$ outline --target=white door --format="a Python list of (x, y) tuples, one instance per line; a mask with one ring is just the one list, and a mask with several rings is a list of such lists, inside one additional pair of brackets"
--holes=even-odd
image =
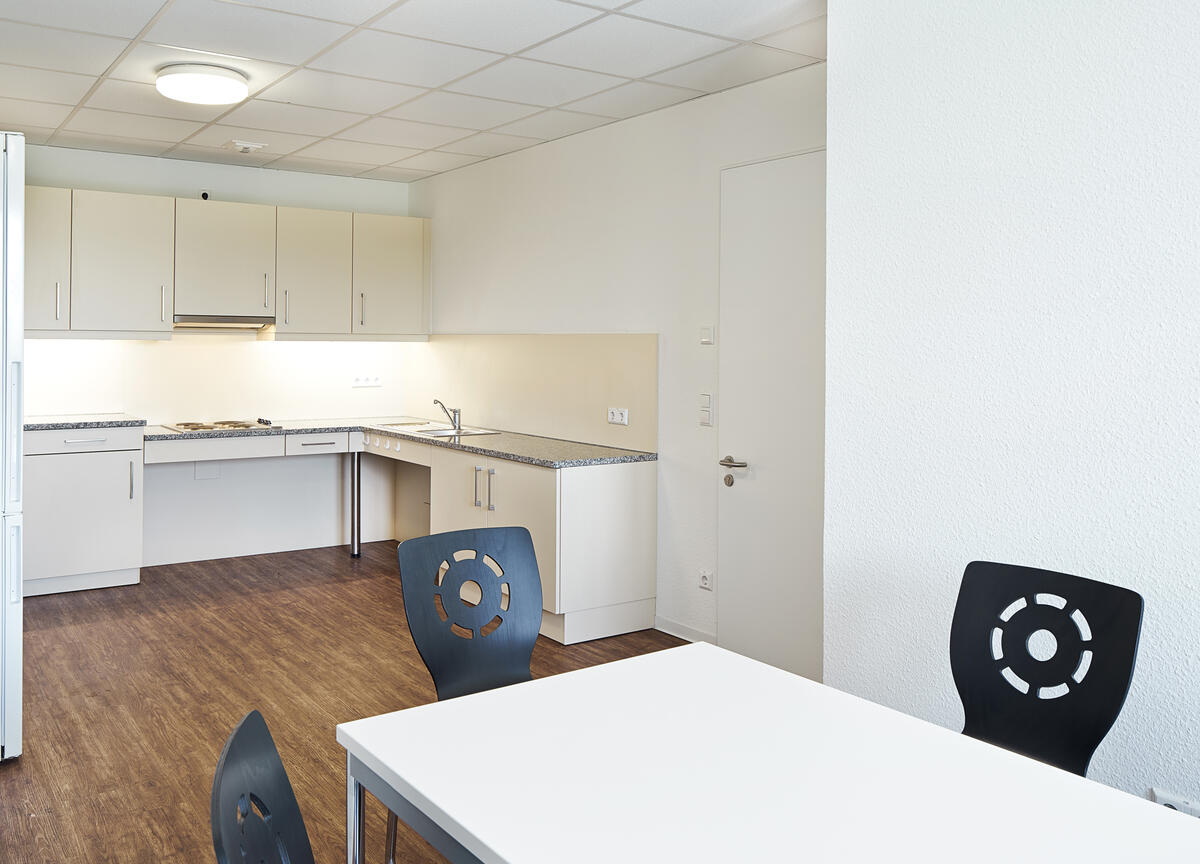
[(748, 467), (712, 466), (713, 482), (718, 485), (717, 644), (818, 681), (822, 674), (822, 560), (824, 433), (825, 157), (823, 150), (722, 171), (721, 202), (718, 427), (719, 456)]

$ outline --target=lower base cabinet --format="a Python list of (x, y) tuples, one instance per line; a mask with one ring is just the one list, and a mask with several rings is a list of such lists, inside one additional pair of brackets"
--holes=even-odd
[(142, 453), (141, 449), (34, 455), (24, 456), (24, 594), (30, 595), (136, 583), (142, 561)]

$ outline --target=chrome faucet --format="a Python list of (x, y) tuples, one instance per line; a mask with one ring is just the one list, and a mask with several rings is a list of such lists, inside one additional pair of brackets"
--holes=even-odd
[(461, 424), (461, 409), (448, 409), (439, 399), (434, 399), (433, 402), (440, 407), (450, 420), (456, 432), (460, 432), (462, 427)]

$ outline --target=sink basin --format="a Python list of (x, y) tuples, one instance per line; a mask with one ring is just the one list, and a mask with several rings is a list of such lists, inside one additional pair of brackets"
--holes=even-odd
[(460, 430), (456, 430), (448, 424), (438, 423), (424, 423), (400, 422), (396, 423), (383, 424), (388, 427), (397, 428), (405, 432), (431, 437), (448, 437), (497, 434), (497, 430), (490, 430), (473, 427), (464, 427)]

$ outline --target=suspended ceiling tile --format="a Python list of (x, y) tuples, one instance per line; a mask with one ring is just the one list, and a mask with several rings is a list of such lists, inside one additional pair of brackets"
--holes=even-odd
[(236, 0), (242, 4), (356, 25), (363, 23), (391, 5), (396, 0), (337, 0), (333, 3), (328, 0)]
[(270, 168), (314, 173), (350, 176), (362, 173), (376, 167), (369, 164), (346, 163), (328, 160), (306, 159), (299, 156), (287, 156), (270, 163)]
[(136, 37), (163, 4), (163, 0), (126, 0), (102, 2), (95, 0), (0, 0), (0, 18), (50, 26), (63, 27), (91, 33), (130, 38)]
[(705, 94), (699, 91), (645, 82), (637, 81), (623, 85), (611, 90), (570, 103), (565, 108), (617, 118), (626, 118), (682, 102)]
[(71, 112), (73, 106), (0, 97), (0, 128), (16, 131), (22, 131), (27, 127), (57, 127)]
[(403, 161), (395, 167), (400, 167), (438, 172), (450, 170), (480, 161), (485, 157), (476, 156), (438, 151), (428, 151), (419, 155)]
[(318, 137), (296, 134), (262, 130), (221, 124), (208, 126), (187, 140), (186, 144), (215, 148), (227, 147), (233, 140), (262, 144), (266, 145), (262, 152), (273, 158), (288, 154), (317, 141)]
[(446, 145), (449, 150), (467, 155), (490, 157), (526, 148), (542, 142), (536, 138), (495, 133), (485, 132)]
[(403, 182), (410, 182), (430, 176), (435, 172), (403, 168), (398, 166), (384, 166), (367, 172), (361, 175), (363, 178)]
[[(53, 128), (40, 128), (31, 126), (20, 130), (25, 137), (27, 144), (34, 144), (38, 145), (45, 144), (55, 131)], [(4, 125), (1, 120), (0, 125)]]
[(422, 88), (308, 69), (300, 69), (260, 93), (260, 98), (302, 105), (374, 114), (405, 102), (427, 91)]
[(69, 120), (64, 128), (76, 132), (116, 138), (143, 139), (156, 142), (177, 142), (202, 128), (202, 123), (166, 118), (145, 116), (121, 112), (82, 108)]
[(336, 39), (351, 31), (346, 25), (215, 0), (175, 0), (149, 32), (147, 39), (156, 43), (244, 56), (264, 60), (295, 64), (305, 61)]
[(305, 158), (326, 160), (342, 162), (381, 165), (386, 165), (417, 154), (422, 151), (416, 148), (395, 147), (379, 144), (331, 138), (317, 142), (295, 155)]
[(634, 78), (645, 76), (731, 47), (732, 43), (726, 40), (622, 16), (606, 16), (524, 53), (525, 57)]
[(388, 112), (388, 116), (403, 119), (475, 129), (488, 129), (499, 124), (512, 121), (542, 110), (538, 107), (441, 91), (434, 91)]
[(266, 151), (259, 151), (252, 153), (244, 154), (222, 147), (207, 147), (187, 143), (178, 145), (165, 155), (171, 158), (216, 163), (257, 167), (280, 157), (280, 153), (270, 153)]
[(816, 18), (826, 13), (826, 0), (708, 0), (643, 0), (623, 10), (624, 13), (741, 40), (755, 40), (764, 35)]
[(562, 110), (553, 109), (499, 127), (495, 131), (507, 134), (525, 136), (548, 140), (566, 136), (612, 122), (612, 118)]
[(653, 77), (653, 81), (709, 92), (715, 92), (744, 84), (817, 62), (815, 58), (757, 45), (744, 45), (725, 52), (669, 71)]
[(762, 44), (781, 49), (823, 59), (827, 58), (827, 17), (823, 16), (775, 34), (756, 40)]
[(363, 115), (326, 109), (253, 99), (237, 107), (224, 119), (226, 123), (267, 130), (287, 132), (323, 137), (334, 134), (363, 119)]
[(373, 24), (372, 28), (504, 53), (513, 53), (560, 33), (599, 15), (600, 11), (551, 0), (490, 0), (482, 3), (477, 0), (409, 0)]
[(94, 75), (102, 74), (128, 45), (128, 40), (102, 36), (70, 32), (0, 20), (0, 60), (12, 64)]
[(420, 149), (437, 147), (472, 134), (474, 130), (420, 123), (377, 116), (340, 134), (342, 138), (359, 141)]
[(160, 156), (171, 146), (171, 142), (167, 142), (144, 139), (70, 131), (58, 131), (51, 140), (52, 146), (151, 156)]
[(551, 107), (604, 90), (625, 82), (623, 78), (520, 58), (510, 58), (453, 84), (448, 89), (456, 92)]
[(371, 30), (358, 32), (309, 64), (313, 68), (423, 87), (437, 87), (497, 60), (500, 55), (431, 41)]
[(0, 64), (0, 93), (7, 97), (75, 105), (82, 98), (97, 79), (92, 76)]
[(226, 112), (229, 106), (197, 105), (170, 100), (160, 94), (153, 85), (137, 82), (108, 79), (102, 81), (87, 102), (87, 107), (180, 119), (208, 122)]

